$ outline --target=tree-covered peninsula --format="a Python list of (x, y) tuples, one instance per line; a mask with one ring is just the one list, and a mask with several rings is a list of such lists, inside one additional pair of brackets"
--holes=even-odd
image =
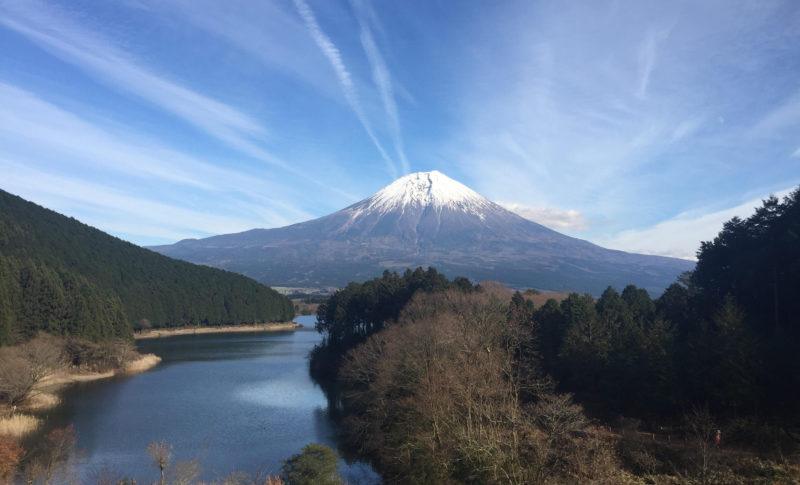
[(170, 327), (189, 325), (216, 325), (290, 320), (294, 314), (291, 301), (270, 288), (238, 274), (175, 260), (126, 242), (80, 222), (39, 206), (9, 193), (0, 190), (0, 345), (27, 339), (42, 331), (57, 335), (81, 336), (93, 340), (129, 336), (134, 329)]

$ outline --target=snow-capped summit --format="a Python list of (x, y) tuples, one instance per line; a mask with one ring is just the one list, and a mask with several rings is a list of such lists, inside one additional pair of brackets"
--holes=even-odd
[(658, 293), (675, 280), (678, 274), (693, 267), (690, 262), (668, 258), (631, 254), (605, 249), (585, 241), (560, 234), (505, 209), (438, 171), (408, 174), (369, 197), (341, 210), (320, 218), (281, 228), (254, 230), (152, 248), (166, 255), (239, 272), (271, 285), (301, 287), (342, 286), (351, 281), (362, 281), (378, 275), (385, 269), (403, 271), (407, 268), (432, 265), (451, 277), (461, 275), (476, 280), (494, 279), (517, 287), (581, 291), (599, 295), (609, 284), (620, 288), (632, 283)]
[(412, 173), (396, 180), (366, 200), (364, 209), (381, 213), (385, 213), (395, 210), (403, 210), (407, 207), (432, 207), (436, 209), (446, 209), (460, 210), (482, 216), (484, 211), (490, 207), (492, 203), (468, 187), (450, 178), (438, 171)]
[(411, 173), (396, 180), (373, 195), (336, 213), (348, 218), (335, 232), (346, 233), (352, 238), (359, 239), (378, 236), (383, 237), (391, 234), (405, 240), (413, 240), (418, 245), (437, 245), (441, 243), (439, 236), (460, 238), (490, 226), (497, 230), (503, 230), (497, 226), (499, 222), (505, 223), (508, 217), (517, 217), (466, 186), (437, 171)]

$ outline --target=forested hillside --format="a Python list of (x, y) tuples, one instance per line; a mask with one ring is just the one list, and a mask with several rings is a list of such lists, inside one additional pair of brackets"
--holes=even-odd
[(131, 244), (6, 192), (0, 190), (0, 345), (29, 337), (40, 331), (58, 335), (78, 335), (93, 339), (129, 335), (133, 329), (148, 327), (166, 327), (190, 324), (210, 325), (289, 320), (294, 315), (291, 301), (273, 290), (241, 275), (175, 260)]

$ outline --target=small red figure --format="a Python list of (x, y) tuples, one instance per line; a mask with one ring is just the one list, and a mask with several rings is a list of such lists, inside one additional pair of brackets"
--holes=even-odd
[(721, 439), (721, 430), (718, 429), (716, 433), (715, 441), (716, 445), (720, 445)]

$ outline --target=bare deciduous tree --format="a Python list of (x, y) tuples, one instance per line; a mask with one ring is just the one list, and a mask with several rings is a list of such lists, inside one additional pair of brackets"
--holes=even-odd
[(30, 371), (34, 379), (38, 381), (56, 371), (65, 367), (66, 361), (63, 346), (57, 337), (44, 333), (39, 333), (35, 338), (18, 346), (19, 355), (28, 361), (30, 365)]
[(566, 438), (575, 433), (584, 430), (588, 424), (581, 406), (573, 403), (571, 394), (546, 393), (538, 396), (539, 400), (534, 407), (534, 418), (542, 430), (552, 439), (556, 440)]
[(702, 484), (712, 483), (712, 477), (715, 466), (718, 453), (718, 447), (715, 443), (715, 439), (717, 427), (708, 409), (704, 407), (702, 408), (695, 408), (685, 415), (684, 419), (686, 436), (692, 451), (692, 456), (689, 457), (689, 461), (694, 464), (698, 476)]
[(0, 349), (0, 401), (11, 409), (25, 401), (31, 392), (36, 382), (30, 363), (20, 355), (17, 349), (12, 347), (4, 347)]
[(190, 485), (197, 482), (196, 481), (202, 472), (202, 468), (199, 463), (199, 460), (195, 459), (188, 461), (183, 461), (175, 463), (169, 470), (167, 474), (168, 481), (170, 485)]
[[(540, 375), (534, 358), (522, 368), (518, 357), (532, 348), (532, 330), (529, 322), (509, 321), (508, 303), (512, 292), (487, 284), (487, 290), (465, 294), (457, 291), (416, 295), (405, 307), (397, 321), (349, 353), (339, 377), (346, 390), (342, 396), (347, 408), (354, 411), (348, 418), (347, 425), (352, 442), (380, 463), (382, 469), (402, 482), (535, 484), (550, 481), (577, 480), (588, 483), (610, 483), (618, 465), (612, 447), (589, 429), (581, 407), (573, 403), (571, 396), (553, 393), (553, 381)], [(531, 402), (521, 402), (522, 394)]]
[(0, 348), (0, 402), (12, 408), (24, 402), (32, 393), (36, 384), (45, 377), (64, 367), (66, 363), (62, 346), (56, 337), (41, 333), (35, 338), (17, 346)]
[(160, 441), (162, 442), (153, 442), (148, 446), (146, 450), (152, 461), (159, 469), (161, 477), (160, 482), (161, 485), (165, 485), (165, 469), (168, 467), (172, 457), (172, 445), (167, 444), (165, 440)]

